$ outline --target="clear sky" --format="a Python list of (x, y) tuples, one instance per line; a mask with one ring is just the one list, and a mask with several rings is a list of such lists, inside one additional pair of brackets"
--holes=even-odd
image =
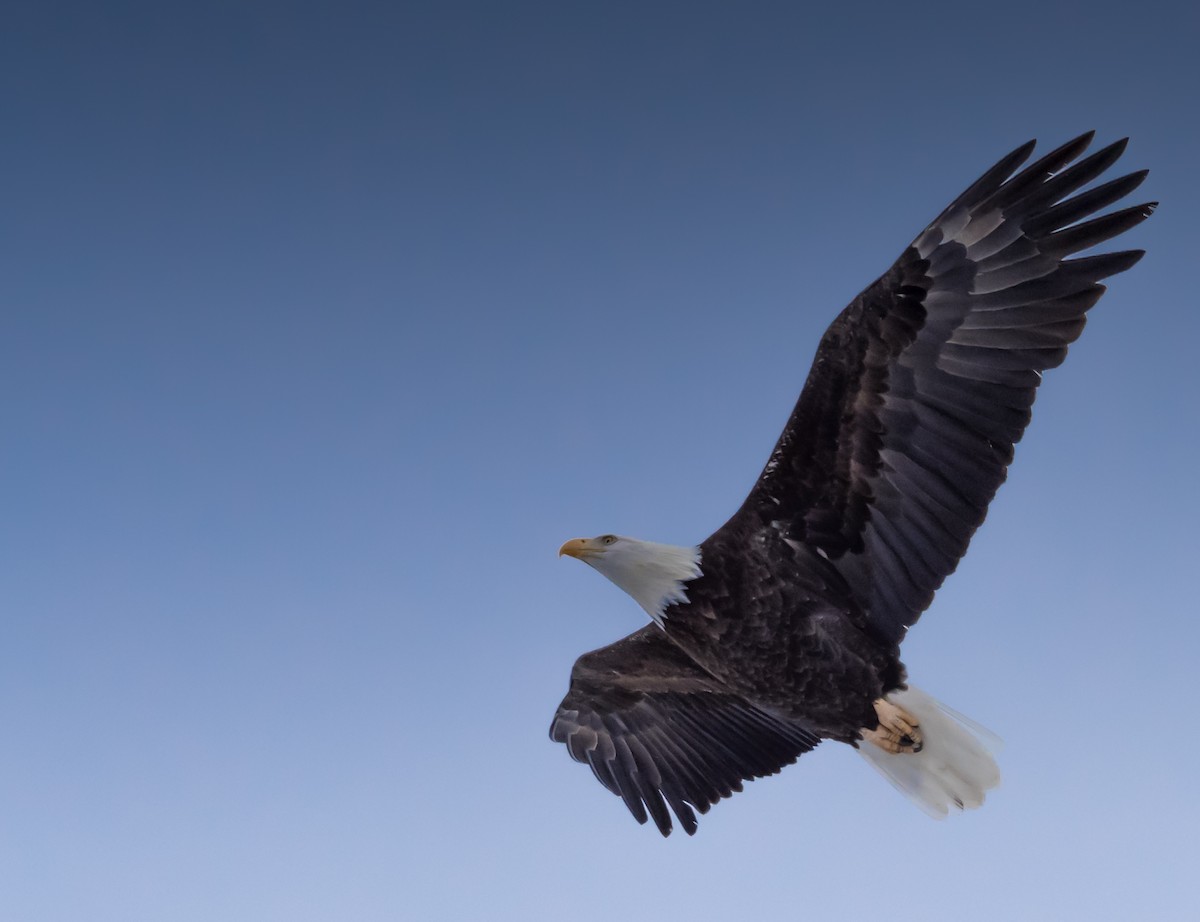
[[(7, 3), (0, 39), (0, 432), (0, 918), (16, 920), (660, 920), (885, 916), (890, 920), (1188, 918), (1195, 908), (1200, 718), (1197, 708), (1198, 345), (1197, 10), (1186, 3), (938, 3), (809, 7), (796, 3)], [(823, 327), (974, 176), (1030, 136), (1053, 145), (1092, 127), (1101, 142), (1133, 136), (1123, 167), (1153, 170), (1139, 197), (1164, 204), (1124, 241), (1149, 255), (1112, 285), (1064, 367), (1050, 372), (1010, 477), (968, 556), (904, 646), (913, 680), (1003, 736), (1003, 785), (978, 813), (931, 822), (843, 746), (827, 745), (710, 812), (694, 839), (643, 828), (545, 733), (575, 657), (645, 623), (634, 603), (589, 569), (554, 555), (562, 539), (611, 531), (682, 544), (700, 541), (741, 503), (790, 410)]]

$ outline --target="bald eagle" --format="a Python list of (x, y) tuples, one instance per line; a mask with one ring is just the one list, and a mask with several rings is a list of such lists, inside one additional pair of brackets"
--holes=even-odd
[(852, 745), (931, 816), (979, 806), (1000, 775), (979, 728), (909, 684), (898, 646), (967, 549), (1011, 463), (1045, 370), (1061, 363), (1105, 288), (1099, 281), (1134, 266), (1144, 252), (1133, 250), (1070, 258), (1141, 223), (1157, 204), (1152, 202), (1092, 217), (1138, 188), (1147, 171), (1136, 172), (1078, 192), (1113, 165), (1125, 148), (1125, 139), (1079, 160), (1093, 138), (1089, 131), (1017, 172), (1035, 149), (1033, 140), (1001, 159), (936, 218), (882, 275), (848, 305), (826, 330), (795, 408), (746, 501), (723, 526), (695, 548), (665, 545), (613, 534), (567, 541), (559, 551), (590, 565), (635, 599), (652, 619), (643, 629), (578, 659), (549, 732), (644, 824), (650, 816), (664, 837), (672, 831), (671, 811), (690, 836), (713, 803), (742, 789), (743, 781), (776, 773), (826, 738)]

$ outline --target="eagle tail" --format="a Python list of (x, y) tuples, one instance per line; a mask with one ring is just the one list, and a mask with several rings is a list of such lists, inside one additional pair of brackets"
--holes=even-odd
[(999, 784), (1000, 773), (993, 754), (1000, 748), (1000, 740), (984, 728), (942, 704), (913, 686), (886, 695), (887, 700), (903, 709), (918, 720), (923, 744), (919, 752), (890, 753), (875, 745), (863, 744), (858, 747), (859, 753), (894, 785), (930, 816), (940, 819), (952, 810), (972, 809), (982, 805), (986, 792)]

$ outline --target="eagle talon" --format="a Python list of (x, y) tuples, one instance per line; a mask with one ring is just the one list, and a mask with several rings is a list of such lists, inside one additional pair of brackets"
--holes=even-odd
[(864, 728), (861, 732), (863, 739), (890, 753), (919, 753), (923, 747), (923, 739), (919, 731), (919, 721), (908, 712), (881, 697), (873, 703), (879, 724), (874, 728)]

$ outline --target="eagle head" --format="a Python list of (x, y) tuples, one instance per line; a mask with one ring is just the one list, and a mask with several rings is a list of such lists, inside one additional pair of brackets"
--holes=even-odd
[(598, 571), (637, 601), (653, 620), (661, 624), (668, 606), (687, 601), (686, 583), (701, 576), (699, 548), (663, 544), (610, 534), (590, 538), (575, 538), (564, 543), (559, 550), (559, 556), (570, 556), (582, 561)]

